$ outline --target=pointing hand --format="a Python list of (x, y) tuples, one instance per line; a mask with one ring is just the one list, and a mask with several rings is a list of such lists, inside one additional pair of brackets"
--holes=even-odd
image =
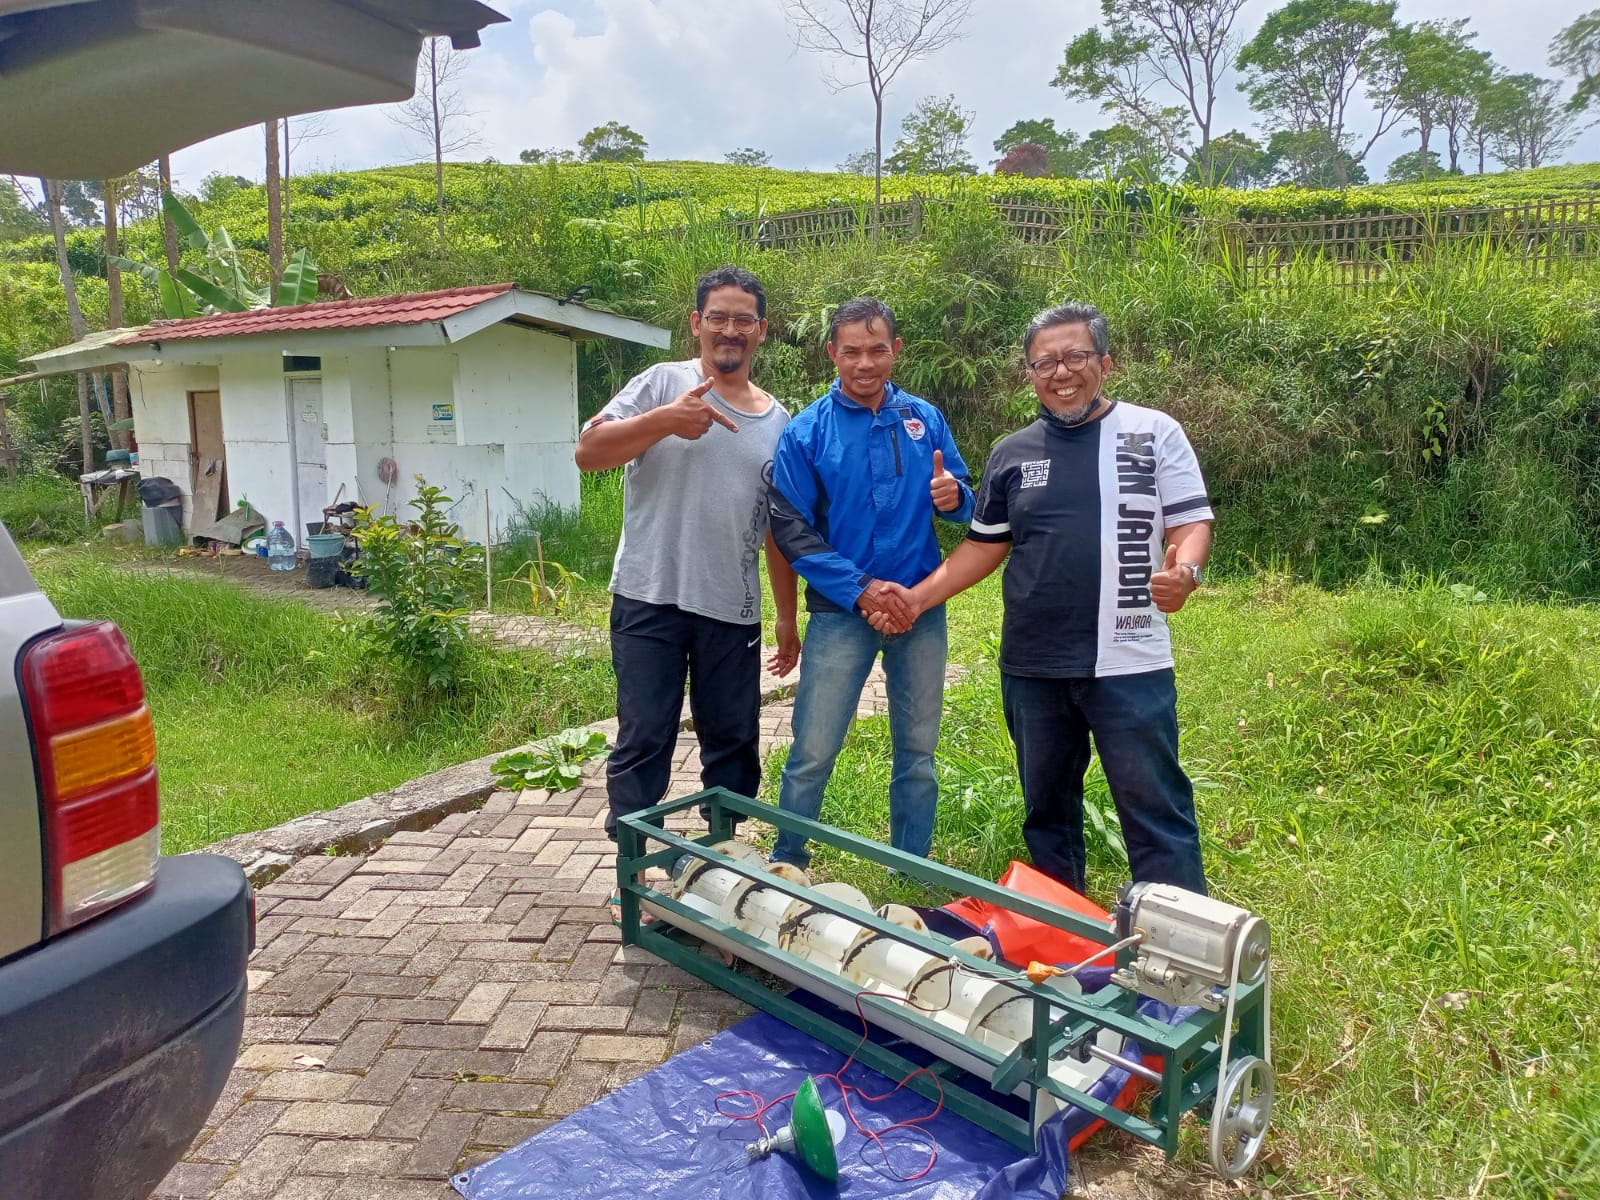
[(713, 385), (713, 380), (707, 377), (699, 384), (680, 395), (671, 404), (662, 408), (670, 433), (687, 440), (696, 440), (708, 432), (713, 422), (737, 433), (738, 425), (719, 409), (703, 398)]

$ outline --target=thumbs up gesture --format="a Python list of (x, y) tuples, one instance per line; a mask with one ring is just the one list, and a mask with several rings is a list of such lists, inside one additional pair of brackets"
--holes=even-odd
[(1173, 613), (1178, 611), (1196, 587), (1194, 577), (1187, 568), (1179, 565), (1177, 546), (1169, 544), (1166, 548), (1162, 569), (1152, 575), (1150, 583), (1151, 596), (1157, 608), (1164, 613)]
[(934, 507), (940, 512), (951, 512), (959, 507), (961, 500), (960, 485), (956, 478), (945, 469), (941, 451), (936, 448), (933, 452), (930, 494)]

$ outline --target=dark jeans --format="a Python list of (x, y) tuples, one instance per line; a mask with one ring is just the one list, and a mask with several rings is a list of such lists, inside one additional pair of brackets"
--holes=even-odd
[(754, 797), (760, 782), (759, 733), (761, 626), (722, 622), (665, 605), (651, 604), (615, 595), (611, 611), (611, 648), (618, 689), (619, 730), (616, 746), (606, 765), (610, 810), (604, 828), (614, 840), (618, 816), (661, 803), (667, 791), (678, 734), (686, 679), (702, 764), (701, 779), (704, 787), (723, 787), (739, 795)]
[(1003, 711), (1015, 745), (1026, 810), (1023, 834), (1034, 866), (1081, 893), (1086, 889), (1083, 820), (1084, 777), (1089, 764), (1091, 732), (1116, 807), (1127, 848), (1133, 880), (1171, 883), (1203, 894), (1206, 890), (1191, 783), (1179, 765), (1174, 672), (1170, 669), (1117, 677), (1045, 679), (1002, 674)]

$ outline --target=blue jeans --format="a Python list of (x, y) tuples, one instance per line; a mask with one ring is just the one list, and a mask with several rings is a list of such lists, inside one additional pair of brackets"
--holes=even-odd
[(1001, 673), (1004, 716), (1015, 746), (1026, 811), (1023, 833), (1034, 866), (1082, 894), (1085, 889), (1085, 851), (1083, 835), (1084, 778), (1090, 759), (1090, 734), (1099, 755), (1127, 847), (1132, 880), (1171, 883), (1202, 894), (1206, 892), (1192, 786), (1179, 764), (1175, 679), (1172, 669), (1123, 676), (1096, 678), (1033, 678)]
[[(793, 719), (793, 742), (780, 784), (779, 807), (796, 815), (816, 820), (822, 807), (824, 791), (853, 718), (872, 663), (882, 653), (887, 686), (893, 759), (889, 796), (891, 845), (904, 852), (925, 857), (931, 845), (938, 795), (934, 758), (941, 718), (947, 656), (946, 612), (942, 606), (923, 613), (909, 632), (898, 635), (880, 634), (858, 613), (812, 612), (804, 639)], [(804, 867), (810, 862), (805, 838), (781, 830), (770, 858)]]

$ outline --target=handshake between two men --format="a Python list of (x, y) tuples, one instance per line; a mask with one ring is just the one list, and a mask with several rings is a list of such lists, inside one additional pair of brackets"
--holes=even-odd
[[(874, 579), (856, 601), (872, 628), (880, 633), (899, 634), (910, 631), (921, 613), (984, 578), (996, 568), (1009, 552), (1009, 543), (983, 543), (965, 542), (919, 584), (909, 587), (890, 581)], [(1197, 584), (1195, 573), (1181, 559), (1178, 545), (1167, 544), (1162, 567), (1149, 576), (1150, 601), (1164, 614), (1179, 612)], [(935, 508), (942, 513), (953, 512), (962, 501), (958, 481), (944, 469), (941, 452), (934, 451), (930, 493)]]
[[(918, 600), (913, 589), (887, 580), (873, 580), (858, 598), (857, 605), (876, 631), (896, 634), (908, 632), (927, 604)], [(933, 471), (929, 491), (934, 508), (941, 513), (954, 513), (963, 502), (960, 483), (944, 466), (942, 451), (935, 449), (932, 456)]]

